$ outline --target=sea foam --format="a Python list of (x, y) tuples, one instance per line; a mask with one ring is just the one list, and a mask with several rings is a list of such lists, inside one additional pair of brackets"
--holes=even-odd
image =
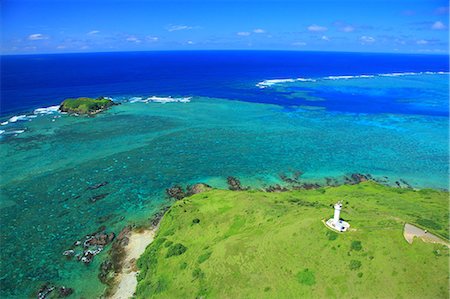
[(58, 112), (60, 106), (58, 105), (54, 106), (46, 107), (42, 108), (38, 108), (33, 111), (34, 114), (52, 114), (56, 112)]
[(297, 78), (275, 79), (270, 79), (262, 81), (257, 83), (256, 86), (260, 88), (265, 88), (270, 87), (274, 85), (286, 83), (303, 82), (314, 82), (324, 80), (345, 80), (366, 78), (383, 77), (395, 77), (404, 76), (427, 75), (441, 75), (450, 74), (450, 72), (442, 72), (444, 71), (434, 72), (427, 71), (425, 72), (401, 72), (385, 73), (370, 75), (365, 74), (361, 75), (347, 75), (329, 76), (317, 78)]
[(176, 98), (172, 97), (164, 97), (152, 96), (147, 98), (139, 97), (134, 97), (129, 99), (129, 102), (132, 103), (138, 102), (149, 103), (153, 102), (156, 103), (168, 103), (175, 102), (186, 103), (190, 102), (190, 101), (192, 97), (180, 97)]
[(305, 78), (290, 78), (288, 79), (275, 79), (265, 80), (260, 82), (255, 85), (259, 87), (259, 88), (263, 88), (270, 87), (270, 86), (282, 83), (302, 82), (315, 82), (316, 80), (317, 79)]
[(27, 116), (28, 115), (17, 115), (19, 116), (14, 116), (9, 119), (8, 122), (10, 123), (14, 123), (18, 121), (24, 121), (28, 119)]

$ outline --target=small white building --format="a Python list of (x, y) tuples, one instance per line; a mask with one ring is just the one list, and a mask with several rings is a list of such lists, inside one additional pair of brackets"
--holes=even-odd
[(342, 208), (342, 205), (341, 200), (334, 205), (334, 217), (327, 220), (326, 225), (332, 229), (341, 232), (345, 232), (350, 226), (350, 224), (342, 220), (340, 220), (340, 212)]

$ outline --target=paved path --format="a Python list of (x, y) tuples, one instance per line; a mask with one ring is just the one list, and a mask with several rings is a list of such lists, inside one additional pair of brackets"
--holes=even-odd
[(424, 242), (435, 243), (443, 244), (444, 245), (450, 247), (450, 246), (447, 242), (436, 236), (422, 229), (410, 224), (406, 223), (404, 227), (404, 231), (403, 234), (405, 238), (408, 243), (412, 244), (415, 236), (416, 237), (421, 238)]

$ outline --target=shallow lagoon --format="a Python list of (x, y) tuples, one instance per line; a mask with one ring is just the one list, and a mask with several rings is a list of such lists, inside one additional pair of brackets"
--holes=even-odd
[[(174, 184), (187, 184), (201, 181), (221, 188), (226, 187), (225, 178), (230, 175), (239, 177), (244, 184), (259, 187), (280, 182), (279, 174), (302, 171), (304, 180), (321, 181), (326, 177), (339, 177), (354, 172), (369, 173), (379, 178), (388, 177), (391, 183), (401, 178), (415, 187), (448, 188), (448, 117), (440, 115), (440, 111), (448, 111), (446, 100), (448, 76), (438, 78), (439, 84), (433, 84), (416, 76), (411, 79), (436, 88), (422, 96), (413, 95), (396, 81), (390, 81), (397, 91), (403, 89), (403, 95), (396, 104), (418, 106), (426, 113), (391, 113), (387, 107), (385, 111), (350, 112), (338, 109), (341, 97), (355, 95), (360, 88), (351, 84), (366, 84), (355, 81), (326, 82), (339, 86), (317, 86), (302, 82), (277, 85), (259, 92), (295, 101), (293, 106), (256, 103), (194, 96), (189, 103), (124, 103), (94, 117), (77, 117), (55, 114), (42, 115), (2, 127), (6, 130), (26, 130), (21, 134), (3, 135), (0, 149), (2, 158), (1, 207), (2, 230), (1, 273), (2, 297), (22, 297), (31, 294), (42, 282), (51, 281), (75, 288), (78, 297), (90, 298), (101, 293), (103, 288), (96, 278), (98, 266), (105, 254), (100, 254), (89, 266), (73, 261), (67, 261), (62, 252), (75, 242), (102, 225), (117, 233), (126, 223), (143, 223), (163, 206), (171, 202), (165, 198), (164, 189)], [(374, 107), (388, 103), (391, 93), (377, 94), (378, 103), (366, 102)], [(308, 97), (318, 97), (323, 100), (318, 102), (294, 93), (300, 90), (308, 90)], [(93, 203), (89, 199), (99, 194), (108, 194), (105, 198)], [(106, 181), (107, 185), (95, 190), (87, 190), (88, 187)]]

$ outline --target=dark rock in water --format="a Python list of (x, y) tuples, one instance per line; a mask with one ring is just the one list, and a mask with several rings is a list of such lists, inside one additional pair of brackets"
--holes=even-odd
[(351, 177), (346, 176), (344, 179), (345, 182), (344, 183), (349, 185), (353, 185), (370, 180), (372, 178), (371, 176), (358, 173), (354, 173), (349, 176)]
[(69, 258), (76, 257), (78, 261), (88, 264), (92, 261), (94, 257), (102, 251), (104, 247), (113, 242), (115, 235), (113, 232), (107, 233), (105, 226), (101, 226), (93, 233), (89, 234), (85, 236), (85, 242), (77, 241), (72, 244), (72, 249), (64, 251), (63, 254)]
[(75, 257), (75, 251), (73, 250), (67, 250), (63, 252), (63, 255), (67, 257), (69, 259), (71, 259), (74, 255)]
[(109, 232), (107, 239), (107, 243), (110, 243), (114, 240), (115, 236), (115, 235), (112, 231), (110, 234)]
[(303, 174), (304, 173), (300, 171), (296, 171), (291, 175), (293, 176), (289, 176), (284, 173), (280, 173), (279, 175), (280, 179), (286, 183), (293, 185), (294, 184), (299, 184), (300, 182), (300, 178)]
[(129, 239), (128, 237), (130, 232), (131, 232), (131, 227), (129, 226), (125, 226), (127, 227), (124, 227), (117, 237), (115, 243), (116, 243), (123, 247), (128, 245)]
[(90, 198), (90, 201), (93, 203), (106, 197), (110, 194), (109, 193), (105, 193), (103, 194), (97, 195)]
[(57, 298), (64, 298), (70, 296), (75, 291), (71, 288), (65, 287), (66, 286), (61, 286), (59, 287), (49, 282), (43, 285), (42, 285), (38, 292), (37, 297), (38, 299), (42, 299)]
[(308, 190), (317, 189), (321, 187), (321, 185), (316, 183), (305, 183), (301, 185), (300, 188)]
[(154, 215), (150, 221), (151, 226), (153, 227), (157, 227), (157, 226), (167, 210), (169, 209), (169, 207), (165, 207), (162, 209)]
[(327, 177), (326, 176), (325, 181), (326, 186), (338, 186), (339, 184), (339, 183), (335, 178), (331, 178)]
[(55, 290), (55, 286), (49, 283), (44, 283), (46, 284), (42, 285), (38, 291), (37, 298), (40, 299), (47, 299), (51, 292), (52, 292)]
[(398, 180), (400, 181), (395, 181), (395, 184), (398, 186), (396, 187), (407, 189), (413, 189), (411, 185), (404, 180), (402, 179)]
[(106, 181), (92, 186), (90, 186), (85, 190), (94, 190), (107, 185), (109, 183)]
[(100, 264), (100, 272), (98, 275), (99, 280), (104, 284), (110, 284), (111, 282), (112, 275), (114, 271), (113, 270), (113, 264), (110, 260), (106, 260)]
[(295, 171), (293, 176), (296, 181), (298, 181), (300, 177), (304, 174), (302, 171)]
[(113, 233), (108, 234), (104, 233), (98, 233), (87, 240), (84, 245), (86, 246), (84, 247), (95, 246), (105, 246), (110, 243), (111, 243), (115, 236), (115, 234)]
[(202, 183), (198, 183), (191, 186), (187, 186), (187, 196), (189, 196), (203, 192), (207, 191), (212, 189), (212, 187), (206, 184)]
[(247, 187), (242, 187), (241, 183), (239, 179), (235, 177), (230, 176), (228, 177), (227, 178), (227, 182), (230, 190), (235, 191), (239, 191), (246, 190), (250, 189)]
[(369, 179), (369, 177), (363, 174), (356, 173), (351, 175), (352, 180), (359, 183), (360, 182), (368, 181)]
[(87, 250), (87, 252), (86, 250), (80, 260), (84, 263), (87, 264), (89, 264), (93, 259), (96, 254), (95, 254), (89, 250)]
[(182, 198), (186, 197), (186, 195), (183, 189), (180, 185), (176, 185), (167, 189), (166, 188), (166, 193), (167, 193), (169, 197), (174, 198), (178, 200), (182, 199)]
[(280, 186), (281, 185), (275, 184), (277, 185), (272, 185), (266, 188), (265, 191), (268, 192), (281, 192), (288, 191), (288, 188)]
[(404, 180), (402, 179), (399, 180), (399, 181), (402, 188), (412, 189), (412, 186)]
[(298, 181), (294, 179), (289, 177), (283, 173), (280, 173), (279, 176), (281, 180), (289, 184), (293, 184), (298, 183)]
[(58, 294), (60, 298), (64, 298), (70, 296), (72, 293), (73, 295), (74, 290), (72, 288), (68, 288), (64, 286), (61, 286), (58, 290)]

